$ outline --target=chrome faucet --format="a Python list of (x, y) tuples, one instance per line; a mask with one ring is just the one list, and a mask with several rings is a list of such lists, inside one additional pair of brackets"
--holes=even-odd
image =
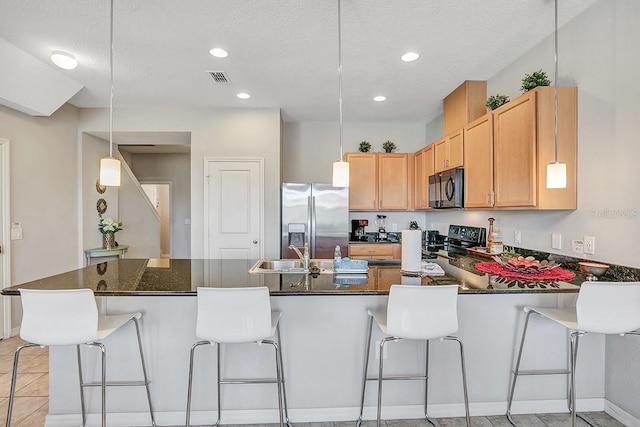
[(306, 270), (310, 269), (309, 268), (309, 260), (310, 262), (308, 243), (304, 243), (304, 254), (300, 252), (300, 250), (294, 245), (290, 245), (289, 248), (292, 249), (303, 263), (303, 268)]

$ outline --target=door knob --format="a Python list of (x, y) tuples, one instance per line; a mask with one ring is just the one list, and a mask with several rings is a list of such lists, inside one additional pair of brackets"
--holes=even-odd
[(258, 242), (257, 238), (256, 240), (255, 238), (253, 241), (253, 244), (257, 244)]

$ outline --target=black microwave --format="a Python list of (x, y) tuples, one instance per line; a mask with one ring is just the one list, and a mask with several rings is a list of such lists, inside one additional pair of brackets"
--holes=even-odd
[(440, 172), (433, 175), (429, 176), (429, 207), (434, 208), (460, 208), (464, 207), (464, 195), (463, 190), (464, 172), (462, 168), (457, 168)]

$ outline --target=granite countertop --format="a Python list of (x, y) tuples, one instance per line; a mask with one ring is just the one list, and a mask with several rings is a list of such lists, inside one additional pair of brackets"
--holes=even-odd
[[(377, 289), (366, 274), (325, 274), (313, 275), (301, 273), (280, 273), (252, 274), (248, 272), (256, 260), (149, 259), (140, 259), (126, 258), (93, 265), (1, 290), (3, 295), (19, 295), (19, 288), (44, 289), (68, 289), (91, 288), (100, 296), (194, 296), (198, 287), (226, 287), (267, 286), (273, 296), (296, 295), (388, 295), (387, 289)], [(495, 283), (495, 277), (474, 271), (465, 257), (448, 259), (444, 258), (433, 260), (446, 272), (444, 277), (401, 277), (402, 283), (429, 285), (459, 284), (461, 294), (519, 293), (578, 292), (579, 286), (563, 282), (544, 287), (530, 283), (499, 285)], [(370, 267), (400, 269), (399, 260), (370, 261)]]

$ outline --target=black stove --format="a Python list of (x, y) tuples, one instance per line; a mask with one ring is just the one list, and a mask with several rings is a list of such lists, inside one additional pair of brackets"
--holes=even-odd
[(466, 249), (474, 247), (482, 247), (486, 246), (486, 229), (481, 227), (474, 227), (458, 225), (450, 225), (447, 237), (448, 239), (448, 254), (466, 254)]

